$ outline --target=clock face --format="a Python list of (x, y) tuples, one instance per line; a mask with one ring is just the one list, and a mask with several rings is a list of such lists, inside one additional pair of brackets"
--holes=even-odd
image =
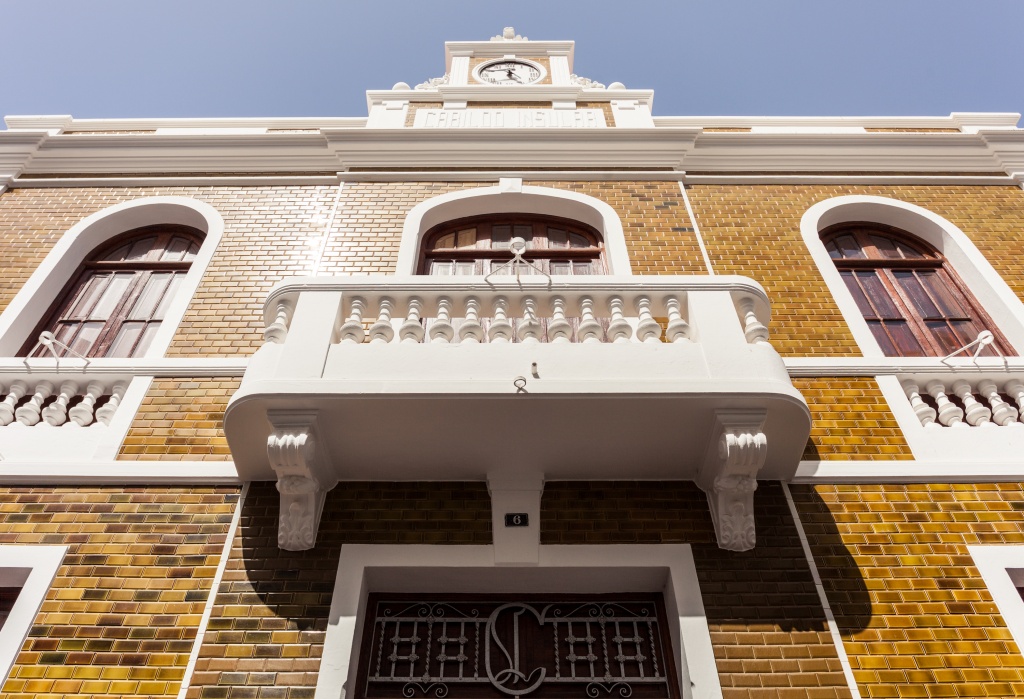
[(542, 72), (539, 67), (523, 61), (508, 59), (485, 64), (477, 69), (477, 79), (486, 83), (501, 85), (523, 85), (535, 83), (542, 78)]

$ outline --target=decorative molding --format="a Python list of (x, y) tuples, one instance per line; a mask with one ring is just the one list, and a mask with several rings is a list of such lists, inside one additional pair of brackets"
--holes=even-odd
[(606, 89), (605, 85), (596, 81), (591, 80), (591, 79), (579, 76), (575, 74), (570, 74), (569, 78), (570, 84), (577, 85), (584, 88), (593, 89)]
[(327, 466), (329, 459), (324, 453), (326, 446), (318, 443), (317, 412), (295, 411), (268, 411), (267, 417), (274, 429), (267, 441), (267, 451), (271, 466), (277, 476), (277, 488), (281, 496), (278, 538), (279, 547), (286, 550), (301, 551), (313, 548), (326, 495), (338, 482)]
[(448, 85), (450, 78), (450, 73), (446, 73), (442, 76), (428, 79), (427, 81), (420, 83), (415, 86), (415, 90), (425, 90), (434, 89), (442, 85)]
[(762, 411), (719, 411), (716, 416), (715, 432), (719, 436), (709, 444), (708, 454), (697, 481), (707, 496), (719, 546), (725, 550), (744, 551), (754, 548), (756, 541), (753, 502), (753, 494), (757, 487), (757, 476), (767, 457), (767, 439), (763, 431), (766, 413)]
[(502, 34), (491, 37), (490, 41), (529, 41), (528, 37), (526, 37), (516, 34), (513, 27), (504, 27)]

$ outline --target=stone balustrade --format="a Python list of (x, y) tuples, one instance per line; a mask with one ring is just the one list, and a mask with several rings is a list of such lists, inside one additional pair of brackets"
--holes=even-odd
[[(727, 293), (748, 343), (768, 342), (768, 302), (759, 288), (736, 284), (734, 278), (665, 278), (591, 278), (543, 285), (489, 285), (483, 282), (449, 278), (421, 278), (402, 282), (392, 277), (339, 278), (333, 287), (341, 293), (342, 308), (333, 331), (334, 343), (394, 343), (614, 343), (687, 342), (695, 339), (690, 323), (691, 308), (704, 294)], [(301, 292), (286, 288), (268, 300), (265, 334), (266, 342), (283, 343), (287, 337)], [(319, 284), (307, 290), (315, 293)]]
[(1024, 381), (1017, 377), (981, 375), (972, 377), (956, 376), (941, 378), (922, 377), (906, 378), (901, 381), (912, 408), (923, 426), (931, 428), (1006, 427), (1017, 429), (1024, 427)]
[(30, 427), (41, 425), (56, 427), (71, 425), (86, 427), (99, 424), (108, 426), (128, 387), (127, 380), (99, 380), (80, 375), (70, 378), (57, 376), (39, 379), (28, 377), (0, 381), (0, 426), (21, 426)]

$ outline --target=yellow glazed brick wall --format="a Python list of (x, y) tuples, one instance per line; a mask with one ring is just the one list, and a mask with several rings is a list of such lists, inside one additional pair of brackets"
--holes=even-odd
[(223, 415), (229, 399), (238, 389), (241, 380), (234, 378), (154, 379), (133, 421), (117, 458), (135, 460), (232, 460), (223, 431)]
[(871, 378), (829, 378), (793, 379), (793, 383), (807, 401), (812, 417), (812, 430), (802, 458), (806, 460), (827, 460), (913, 459), (911, 451), (875, 380)]
[(78, 488), (0, 488), (0, 543), (7, 545), (66, 545), (68, 550), (3, 688), (4, 699), (103, 697), (176, 697), (204, 610), (238, 496), (237, 488)]
[(187, 695), (189, 699), (236, 697), (311, 699), (317, 678), (342, 544), (491, 544), (490, 503), (485, 483), (342, 483), (328, 494), (314, 550), (293, 553), (277, 548), (278, 494), (272, 483), (253, 483), (245, 497), (238, 529)]
[(802, 240), (799, 227), (801, 216), (814, 204), (838, 196), (858, 194), (888, 197), (921, 206), (953, 222), (972, 240), (1018, 296), (1024, 297), (1024, 190), (1009, 186), (841, 185), (695, 185), (688, 189), (693, 209), (717, 274), (740, 274), (754, 278), (766, 288), (773, 306), (771, 343), (785, 356), (859, 356), (859, 351)]
[(225, 221), (225, 233), (168, 351), (168, 356), (249, 355), (262, 343), (262, 305), (268, 291), (281, 277), (309, 274), (317, 253), (317, 243), (324, 230), (337, 188), (330, 186), (260, 186), (256, 187), (113, 187), (14, 189), (0, 194), (0, 264), (5, 269), (0, 282), (0, 309), (4, 308), (62, 234), (86, 217), (101, 210), (126, 201), (153, 196), (180, 196), (198, 199), (216, 208)]
[(610, 205), (620, 217), (634, 275), (659, 274), (706, 274), (707, 270), (702, 258), (697, 239), (681, 196), (678, 182), (639, 182), (617, 181), (566, 182), (534, 181), (525, 184), (563, 189), (591, 196)]
[(541, 505), (541, 540), (543, 544), (583, 545), (604, 544), (626, 545), (684, 543), (691, 546), (724, 699), (842, 699), (850, 696), (800, 542), (781, 487), (776, 483), (760, 483), (755, 494), (755, 515), (758, 541), (756, 549), (742, 553), (724, 551), (717, 546), (705, 494), (690, 482), (653, 482), (619, 481), (611, 482), (546, 482)]
[(795, 486), (791, 488), (862, 695), (868, 697), (1024, 697), (1024, 657), (1012, 638), (969, 554), (967, 545), (1024, 544), (1024, 486), (1019, 483), (959, 484)]

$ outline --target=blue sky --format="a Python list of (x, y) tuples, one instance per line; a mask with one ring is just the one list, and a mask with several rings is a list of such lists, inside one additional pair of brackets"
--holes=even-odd
[(8, 2), (0, 11), (0, 40), (6, 65), (0, 75), (0, 114), (71, 114), (76, 117), (293, 116), (365, 116), (365, 90), (387, 88), (400, 80), (413, 84), (443, 73), (443, 41), (487, 39), (509, 24), (531, 39), (575, 39), (577, 73), (601, 82), (654, 89), (656, 115), (944, 115), (954, 111), (1024, 111), (1024, 0), (799, 0), (634, 0), (571, 2), (564, 0), (438, 0), (426, 1), (270, 0), (108, 0), (36, 2)]

